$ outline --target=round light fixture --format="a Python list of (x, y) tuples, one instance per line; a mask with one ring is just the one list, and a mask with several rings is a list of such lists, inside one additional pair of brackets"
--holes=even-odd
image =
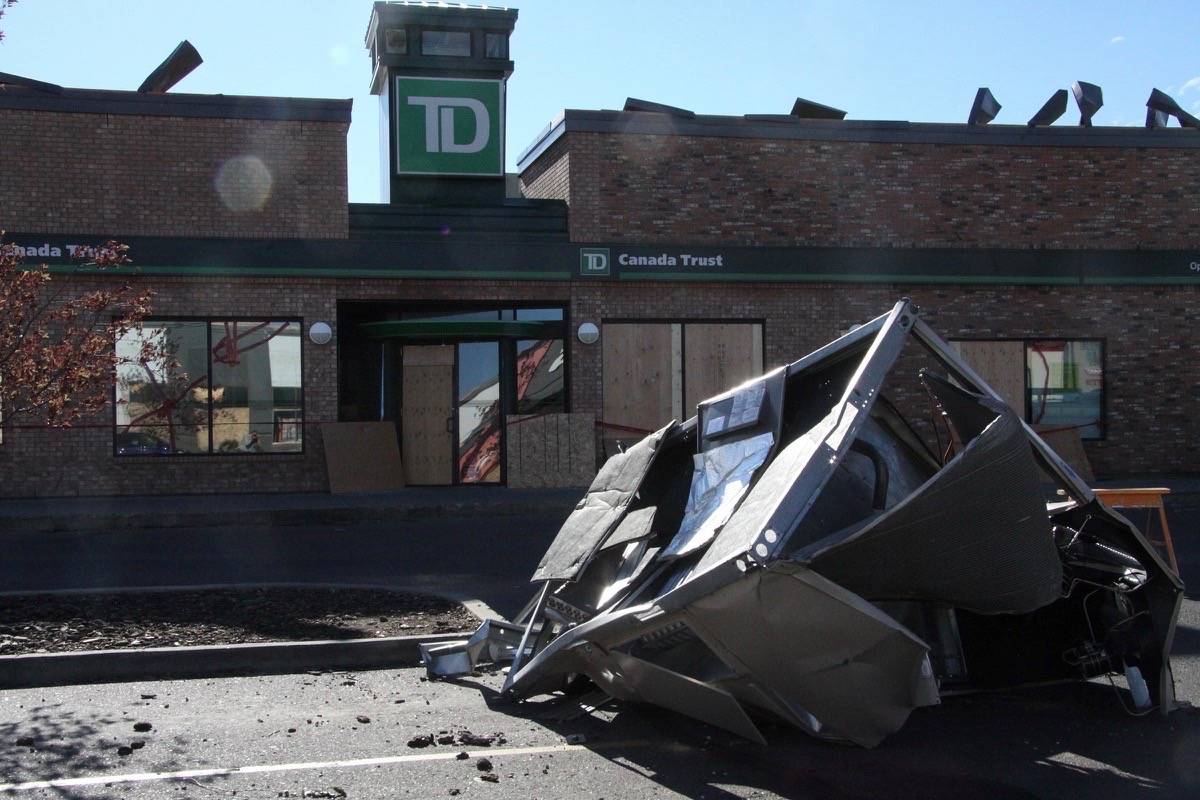
[(593, 323), (585, 322), (580, 325), (577, 331), (577, 336), (580, 342), (587, 344), (593, 344), (598, 341), (600, 334), (599, 328)]
[(309, 326), (309, 335), (310, 341), (318, 345), (324, 345), (331, 341), (332, 337), (332, 331), (330, 325), (324, 322), (316, 322)]

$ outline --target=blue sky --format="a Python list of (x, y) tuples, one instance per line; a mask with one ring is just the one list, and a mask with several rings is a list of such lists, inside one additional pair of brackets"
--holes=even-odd
[[(1141, 125), (1151, 87), (1163, 89), (1193, 113), (1200, 113), (1200, 5), (1195, 0), (1058, 2), (1014, 0), (957, 3), (776, 0), (725, 2), (657, 0), (524, 0), (510, 47), (516, 69), (508, 86), (508, 163), (512, 170), (516, 157), (561, 108), (620, 108), (628, 95), (716, 114), (787, 113), (797, 95), (847, 110), (849, 118), (965, 122), (976, 88), (988, 85), (1003, 107), (995, 123), (1023, 124), (1055, 90), (1082, 79), (1103, 86), (1105, 104), (1094, 120), (1099, 125)], [(5, 41), (0, 44), (0, 70), (74, 87), (134, 89), (182, 38), (190, 39), (206, 62), (174, 89), (180, 92), (354, 98), (354, 118), (349, 139), (350, 200), (378, 201), (378, 106), (368, 91), (370, 67), (363, 40), (371, 9), (371, 0), (241, 0), (22, 0), (4, 16)], [(1072, 105), (1062, 124), (1075, 124), (1079, 118)]]

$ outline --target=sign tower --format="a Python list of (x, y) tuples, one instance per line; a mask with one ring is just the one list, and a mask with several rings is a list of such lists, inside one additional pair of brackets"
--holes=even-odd
[(497, 203), (504, 199), (505, 135), (505, 86), (514, 66), (509, 57), (509, 39), (517, 18), (517, 10), (480, 6), (403, 2), (375, 2), (365, 41), (373, 63), (372, 92), (381, 99), (382, 201), (397, 204), (469, 205)]

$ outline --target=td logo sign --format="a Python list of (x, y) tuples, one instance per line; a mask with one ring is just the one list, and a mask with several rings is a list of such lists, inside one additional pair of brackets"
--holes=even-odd
[(610, 276), (610, 252), (608, 248), (580, 248), (580, 274), (584, 276)]
[(503, 175), (503, 89), (501, 81), (396, 77), (394, 104), (396, 120), (397, 173), (402, 174), (457, 175)]

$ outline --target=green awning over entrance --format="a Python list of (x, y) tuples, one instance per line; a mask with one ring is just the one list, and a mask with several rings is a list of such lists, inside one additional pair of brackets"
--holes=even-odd
[(548, 322), (534, 321), (465, 321), (416, 319), (418, 320), (393, 320), (360, 324), (356, 328), (368, 337), (375, 339), (481, 338), (505, 338), (530, 339), (555, 338), (561, 334), (562, 323), (557, 321)]

